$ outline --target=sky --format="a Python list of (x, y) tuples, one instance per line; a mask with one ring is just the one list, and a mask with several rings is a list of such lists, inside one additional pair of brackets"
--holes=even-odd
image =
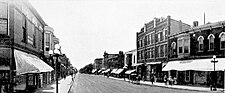
[(172, 19), (179, 20), (192, 26), (193, 21), (198, 21), (199, 25), (203, 25), (204, 20), (204, 12), (205, 16), (206, 22), (215, 22), (225, 20), (225, 0), (30, 0), (31, 3), (41, 16), (48, 25), (54, 29), (54, 33), (60, 40), (60, 44), (62, 48), (62, 52), (67, 55), (71, 62), (73, 66), (79, 69), (91, 63), (93, 63), (95, 58), (103, 58), (104, 50), (108, 53), (119, 53), (119, 51), (127, 52), (136, 48), (136, 34), (143, 27), (145, 23), (150, 22), (155, 17), (159, 18), (162, 17), (166, 18), (169, 14)]

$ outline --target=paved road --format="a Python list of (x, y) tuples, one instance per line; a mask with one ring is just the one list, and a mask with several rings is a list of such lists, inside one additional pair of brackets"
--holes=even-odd
[[(160, 87), (156, 87), (144, 85), (138, 85), (130, 83), (123, 81), (116, 80), (101, 76), (96, 75), (78, 74), (77, 75), (75, 81), (69, 93), (205, 93), (207, 92), (194, 91), (186, 90), (173, 89)], [(208, 91), (207, 93), (210, 93)], [(211, 93), (216, 93), (214, 92), (213, 92)]]

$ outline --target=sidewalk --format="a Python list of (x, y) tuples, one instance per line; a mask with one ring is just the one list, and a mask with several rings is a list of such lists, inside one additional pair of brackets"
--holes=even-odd
[[(58, 93), (68, 93), (68, 90), (69, 92), (71, 85), (72, 87), (73, 82), (72, 81), (72, 77), (71, 76), (67, 76), (65, 79), (63, 78), (57, 82), (59, 83), (58, 87)], [(44, 88), (39, 89), (34, 93), (56, 93), (56, 82), (55, 82), (51, 84), (44, 87)]]
[[(165, 83), (155, 82), (154, 81), (153, 85), (152, 84), (150, 81), (142, 81), (141, 79), (140, 84), (146, 85), (153, 86), (155, 86), (162, 87), (176, 89), (188, 90), (193, 91), (197, 91), (210, 92), (210, 87), (202, 87), (198, 86), (200, 87), (196, 86), (192, 86), (178, 85), (165, 85)], [(118, 80), (123, 81), (124, 81), (124, 78), (120, 78), (110, 77), (109, 78)], [(224, 89), (220, 88), (217, 88), (217, 91), (214, 92), (224, 92)], [(125, 81), (128, 82), (133, 82), (129, 80), (130, 79), (125, 78)], [(132, 81), (135, 82), (137, 81)]]

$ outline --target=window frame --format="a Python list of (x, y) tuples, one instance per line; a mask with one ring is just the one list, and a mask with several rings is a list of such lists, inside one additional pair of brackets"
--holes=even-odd
[[(207, 39), (208, 39), (209, 43), (209, 51), (214, 51), (215, 45), (215, 36), (212, 34), (210, 34)], [(213, 39), (213, 42), (210, 40)], [(211, 39), (211, 37), (212, 37), (212, 38)], [(212, 46), (211, 47), (211, 45), (212, 45)]]
[[(178, 40), (178, 53), (181, 54), (183, 53), (183, 38), (179, 39)], [(181, 45), (180, 43), (181, 41)], [(181, 49), (181, 53), (180, 51)]]
[(176, 42), (172, 42), (171, 44), (172, 50), (172, 55), (173, 55), (177, 54), (175, 53), (176, 47)]
[[(5, 30), (1, 31), (1, 35), (9, 35), (9, 11), (8, 13), (9, 9), (9, 6), (6, 0), (5, 2), (3, 1), (1, 2), (0, 3), (6, 5), (5, 9), (6, 7), (5, 13), (6, 11), (5, 15), (6, 14), (4, 18), (4, 16), (1, 18), (0, 19), (2, 22), (7, 22), (2, 24), (2, 25), (5, 26), (6, 26), (5, 31), (3, 31)], [(3, 12), (3, 14), (4, 14), (4, 13)]]
[[(225, 32), (221, 32), (219, 35), (220, 41), (220, 50), (225, 50), (225, 44), (224, 47), (222, 47), (222, 41), (221, 41), (223, 34), (225, 39), (225, 33)], [(225, 41), (224, 39), (223, 43), (225, 43)]]
[[(203, 36), (199, 36), (197, 40), (198, 42), (198, 52), (203, 52), (204, 48), (204, 37)], [(200, 39), (202, 38), (202, 43), (200, 43)], [(201, 46), (202, 44), (202, 48), (201, 50)]]

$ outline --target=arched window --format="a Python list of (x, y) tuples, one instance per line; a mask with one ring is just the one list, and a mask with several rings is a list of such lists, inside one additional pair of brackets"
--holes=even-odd
[(172, 55), (175, 55), (176, 53), (176, 43), (174, 42), (173, 41), (171, 45), (172, 51)]
[(203, 45), (204, 37), (203, 36), (199, 36), (197, 40), (198, 40), (198, 45), (199, 43), (198, 47), (199, 51), (203, 51)]
[(220, 47), (221, 49), (225, 49), (225, 32), (221, 32), (219, 36), (220, 40)]
[(214, 48), (214, 40), (215, 36), (212, 34), (211, 33), (208, 37), (209, 43), (209, 50), (213, 50)]

